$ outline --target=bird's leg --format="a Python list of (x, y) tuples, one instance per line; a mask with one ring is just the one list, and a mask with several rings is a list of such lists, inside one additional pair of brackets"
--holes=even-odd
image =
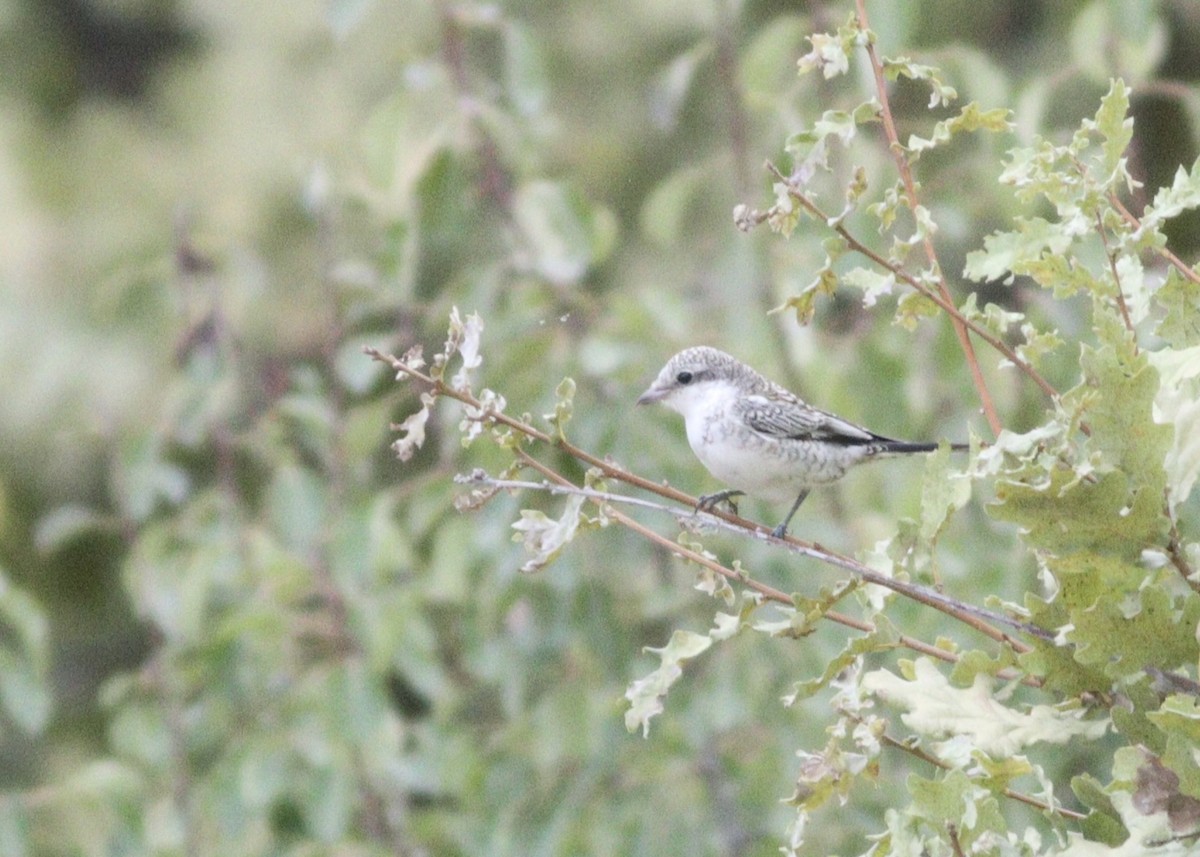
[(732, 498), (739, 496), (743, 496), (745, 492), (734, 489), (727, 489), (711, 494), (703, 495), (698, 498), (697, 511), (711, 511), (719, 504), (723, 502), (728, 504), (733, 513), (737, 514), (737, 507)]
[(773, 530), (771, 534), (773, 538), (782, 539), (786, 534), (788, 524), (809, 493), (809, 489), (805, 489), (800, 491), (793, 505), (784, 520)]

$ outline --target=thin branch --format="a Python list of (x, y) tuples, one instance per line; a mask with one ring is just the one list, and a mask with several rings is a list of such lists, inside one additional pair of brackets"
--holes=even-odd
[(958, 835), (958, 830), (956, 825), (951, 822), (946, 822), (946, 828), (947, 834), (955, 857), (966, 857), (961, 845)]
[[(1076, 821), (1081, 821), (1087, 818), (1085, 814), (1059, 806), (1053, 806), (1046, 802), (1025, 794), (1007, 788), (1003, 790), (1004, 796), (1026, 804), (1042, 811), (1055, 813)], [(952, 770), (952, 766), (937, 757), (917, 746), (894, 738), (885, 733), (880, 738), (880, 742), (909, 754), (918, 759), (945, 771)]]
[[(1184, 276), (1195, 284), (1200, 284), (1200, 274), (1195, 269), (1188, 265), (1165, 246), (1154, 248), (1156, 252)], [(1140, 219), (1129, 211), (1115, 193), (1109, 193), (1108, 198), (1110, 203), (1130, 225), (1137, 229), (1142, 229), (1142, 224)]]
[[(769, 600), (792, 607), (795, 603), (792, 597), (783, 591), (753, 579), (744, 572), (740, 573), (723, 565), (710, 557), (692, 550), (655, 532), (617, 510), (606, 507), (605, 512), (610, 518), (670, 552), (719, 574), (727, 580), (753, 590)], [(898, 638), (898, 645), (906, 647), (925, 655), (950, 663), (958, 663), (958, 656), (954, 653), (901, 633)], [(559, 474), (534, 459), (522, 450), (517, 450), (524, 462), (555, 482), (564, 493), (584, 492), (588, 489), (579, 489)], [(826, 619), (864, 633), (873, 633), (876, 629), (872, 623), (854, 618), (837, 611), (829, 610), (822, 614)], [(614, 499), (624, 499), (615, 494)]]
[(1187, 585), (1195, 592), (1200, 593), (1200, 583), (1195, 576), (1195, 571), (1191, 566), (1184, 553), (1177, 524), (1173, 516), (1169, 516), (1170, 526), (1167, 547), (1167, 554), (1172, 564)]
[(1125, 325), (1133, 339), (1134, 352), (1137, 353), (1136, 331), (1124, 296), (1119, 273), (1116, 266), (1116, 254), (1110, 247), (1100, 212), (1096, 211), (1097, 230), (1109, 263), (1111, 273), (1113, 277), (1116, 296), (1117, 305)]
[(476, 103), (467, 68), (466, 49), (458, 13), (444, 0), (438, 4), (441, 23), (441, 51), (443, 59), (457, 90), (460, 108), (468, 119), (474, 132), (478, 137), (476, 152), (480, 160), (482, 176), (480, 183), (481, 196), (492, 199), (505, 211), (510, 210), (512, 193), (510, 176), (504, 166), (496, 143), (492, 136), (479, 120), (480, 109)]
[[(938, 591), (883, 575), (853, 560), (822, 549), (816, 549), (800, 544), (787, 544), (789, 550), (844, 568), (864, 582), (886, 588), (952, 616), (995, 640), (1012, 645), (1017, 652), (1028, 652), (1031, 647), (989, 626), (987, 622), (1004, 625), (1026, 634), (1048, 641), (1053, 641), (1053, 635), (1043, 629), (1018, 621), (999, 613), (954, 599)], [(457, 480), (462, 484), (482, 484), (504, 490), (535, 490), (583, 496), (598, 503), (620, 503), (652, 509), (671, 515), (681, 522), (699, 519), (712, 526), (738, 534), (745, 534), (745, 527), (725, 520), (712, 513), (694, 511), (694, 503), (687, 509), (672, 508), (643, 499), (576, 486), (522, 450), (518, 450), (521, 460), (531, 466), (553, 483), (495, 479), (479, 471)], [(777, 541), (757, 529), (753, 534), (762, 540)], [(745, 582), (745, 578), (726, 568), (732, 578)], [(673, 551), (679, 547), (675, 542), (666, 541)], [(706, 565), (716, 572), (725, 567)], [(791, 597), (785, 595), (786, 603), (792, 603)]]
[[(790, 197), (799, 203), (815, 218), (828, 225), (832, 223), (833, 230), (846, 241), (850, 249), (866, 257), (926, 297), (950, 315), (956, 322), (964, 325), (990, 345), (1033, 381), (1052, 399), (1058, 399), (1058, 391), (1009, 345), (977, 322), (965, 317), (949, 297), (941, 291), (932, 291), (918, 278), (884, 257), (857, 239), (842, 222), (833, 223), (833, 219), (827, 214), (773, 164), (767, 163), (767, 169), (786, 186)], [(769, 216), (769, 212), (751, 212), (745, 217), (760, 222)]]
[[(891, 112), (882, 65), (872, 41), (868, 39), (865, 46), (874, 75), (882, 122), (891, 153), (904, 185), (910, 208), (915, 214), (919, 205), (919, 199), (910, 165), (904, 154)], [(957, 314), (951, 314), (952, 323), (970, 370), (985, 415), (994, 434), (998, 435), (1003, 428), (980, 366), (964, 320)], [(941, 296), (948, 305), (954, 303), (940, 265), (931, 236), (927, 233), (923, 238), (923, 245), (930, 266), (937, 276), (937, 288)], [(860, 29), (864, 32), (869, 30), (865, 0), (856, 0), (857, 17)]]

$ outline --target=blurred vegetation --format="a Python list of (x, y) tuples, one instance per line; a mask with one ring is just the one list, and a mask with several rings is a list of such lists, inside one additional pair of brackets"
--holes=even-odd
[[(682, 562), (617, 528), (588, 534), (540, 577), (517, 575), (525, 556), (509, 537), (520, 507), (557, 507), (550, 497), (500, 497), (478, 512), (455, 512), (454, 473), (506, 465), (504, 453), (479, 443), (464, 454), (452, 410), (433, 411), (428, 442), (409, 463), (394, 461), (387, 426), (418, 410), (418, 390), (399, 387), (361, 348), (440, 350), (452, 306), (485, 318), (483, 383), (505, 395), (510, 413), (552, 413), (561, 378), (575, 378), (573, 443), (696, 494), (713, 489), (670, 414), (634, 411), (631, 403), (674, 350), (702, 342), (727, 349), (820, 406), (894, 437), (991, 437), (951, 325), (940, 319), (906, 329), (848, 289), (818, 303), (811, 326), (776, 308), (805, 288), (825, 259), (827, 234), (803, 224), (789, 237), (734, 229), (733, 206), (767, 207), (789, 134), (871, 93), (866, 73), (835, 80), (795, 74), (810, 35), (844, 25), (854, 4), (834, 2), (443, 2), (364, 0), (262, 4), (157, 0), (9, 0), (0, 21), (0, 369), (6, 392), (0, 423), (0, 846), (3, 854), (775, 854), (790, 822), (798, 750), (824, 745), (828, 695), (785, 708), (794, 681), (820, 674), (847, 634), (835, 625), (793, 642), (746, 634), (689, 665), (647, 740), (625, 731), (623, 693), (677, 628), (706, 629), (713, 609)], [(1120, 76), (1131, 86), (1133, 211), (1198, 155), (1200, 11), (1190, 0), (924, 0), (867, 3), (881, 52), (936, 65), (963, 100), (1013, 110), (1011, 134), (966, 136), (921, 157), (918, 173), (953, 296), (1022, 311), (1071, 340), (1092, 340), (1090, 306), (1016, 283), (963, 281), (968, 254), (1024, 210), (997, 181), (1007, 149), (1069, 138)], [(920, 508), (921, 464), (900, 462), (866, 470), (810, 498), (792, 529), (847, 553), (870, 549)], [(1038, 582), (1013, 526), (986, 515), (981, 497), (954, 518), (938, 544), (943, 584), (962, 598), (1019, 600)], [(911, 769), (931, 772), (898, 754), (892, 774), (807, 831), (809, 853), (864, 850)], [(737, 551), (758, 579), (787, 590), (835, 586), (833, 569), (718, 535), (708, 549)], [(1041, 424), (1048, 405), (1040, 390), (991, 354), (980, 360), (1004, 427), (1019, 432)], [(882, 136), (863, 133), (831, 156), (831, 189), (864, 163), (874, 187), (895, 181)], [(901, 79), (890, 92), (902, 140), (931, 128), (927, 87)], [(1111, 775), (1074, 745), (1047, 765), (1052, 779)], [(1076, 382), (1080, 351), (1061, 349), (1040, 368), (1058, 390)], [(1182, 259), (1200, 251), (1194, 210), (1163, 227)], [(940, 615), (901, 605), (907, 633), (956, 636)], [(673, 533), (673, 520), (639, 513), (645, 525)], [(584, 468), (561, 454), (555, 466), (578, 479)], [(1016, 828), (1038, 814), (1006, 805)]]

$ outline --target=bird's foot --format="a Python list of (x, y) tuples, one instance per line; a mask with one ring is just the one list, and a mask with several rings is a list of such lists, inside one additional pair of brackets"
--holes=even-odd
[(784, 539), (787, 533), (786, 522), (779, 525), (771, 531), (771, 536), (776, 539)]
[(698, 498), (697, 511), (711, 511), (718, 505), (722, 503), (726, 503), (734, 515), (738, 514), (737, 504), (733, 500), (734, 497), (743, 496), (745, 492), (738, 490), (728, 489), (711, 494), (703, 495)]

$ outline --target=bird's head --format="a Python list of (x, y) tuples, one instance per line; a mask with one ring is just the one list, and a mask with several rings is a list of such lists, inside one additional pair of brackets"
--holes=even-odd
[(754, 392), (754, 373), (730, 355), (710, 347), (700, 346), (683, 350), (672, 357), (662, 369), (652, 384), (637, 400), (638, 405), (660, 402), (685, 416), (709, 402), (716, 396), (733, 396)]

